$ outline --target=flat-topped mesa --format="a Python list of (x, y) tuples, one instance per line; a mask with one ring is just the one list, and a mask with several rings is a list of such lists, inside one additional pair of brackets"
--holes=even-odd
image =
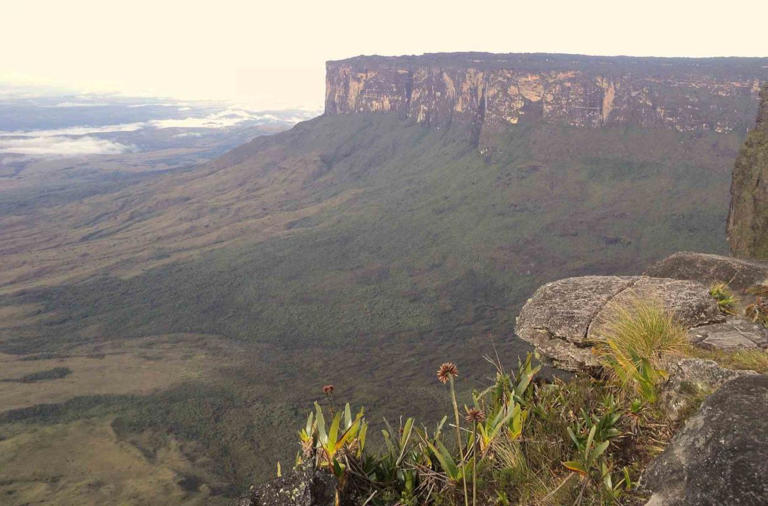
[(599, 127), (607, 125), (628, 125), (671, 128), (683, 132), (711, 131), (721, 133), (744, 132), (754, 121), (760, 82), (768, 79), (768, 58), (657, 58), (611, 57), (547, 54), (441, 53), (398, 57), (363, 56), (327, 63), (325, 113), (330, 115), (366, 112), (392, 111), (423, 124), (444, 127), (455, 121), (470, 121), (478, 132), (526, 122), (540, 120), (580, 127)]

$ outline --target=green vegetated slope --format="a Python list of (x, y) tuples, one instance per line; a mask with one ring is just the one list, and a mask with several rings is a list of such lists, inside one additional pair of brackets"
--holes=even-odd
[[(285, 225), (285, 233), (264, 241), (248, 241), (247, 233), (240, 244), (200, 254), (197, 259), (157, 268), (125, 280), (104, 275), (79, 284), (25, 292), (23, 301), (41, 302), (60, 317), (34, 330), (40, 338), (5, 339), (3, 349), (15, 352), (57, 348), (83, 334), (82, 328), (98, 325), (102, 334), (128, 336), (191, 331), (225, 335), (234, 338), (301, 346), (309, 342), (342, 343), (405, 331), (453, 332), (455, 327), (482, 319), (495, 322), (494, 331), (510, 331), (513, 311), (540, 282), (572, 274), (638, 272), (651, 260), (680, 249), (723, 252), (729, 166), (739, 143), (735, 136), (687, 137), (673, 132), (624, 129), (589, 130), (550, 126), (512, 128), (498, 140), (498, 152), (485, 161), (458, 128), (441, 132), (407, 124), (388, 114), (315, 119), (270, 139), (260, 139), (233, 152), (219, 163), (247, 166), (249, 159), (276, 145), (317, 165), (303, 180), (302, 197), (320, 202), (354, 189), (354, 198)], [(272, 171), (289, 173), (293, 168), (278, 161)]]
[(731, 190), (732, 199), (728, 222), (728, 237), (732, 253), (736, 256), (768, 260), (768, 215), (766, 207), (768, 203), (768, 185), (765, 178), (768, 173), (768, 84), (764, 84), (760, 96), (760, 107), (755, 126), (748, 134), (734, 166)]
[[(491, 369), (483, 365), (482, 353), (492, 353), (490, 334), (504, 360), (511, 363), (528, 347), (511, 337), (517, 310), (539, 284), (564, 276), (591, 273), (638, 273), (649, 262), (677, 250), (723, 252), (730, 169), (741, 139), (737, 135), (681, 134), (673, 131), (626, 128), (581, 129), (552, 125), (513, 126), (495, 139), (491, 157), (484, 157), (460, 125), (442, 131), (415, 125), (387, 113), (318, 118), (269, 138), (259, 138), (194, 173), (174, 174), (140, 186), (134, 205), (140, 206), (143, 197), (170, 191), (183, 182), (192, 199), (210, 199), (211, 226), (228, 211), (214, 204), (236, 186), (248, 205), (258, 209), (265, 200), (283, 213), (311, 209), (266, 235), (252, 234), (245, 224), (237, 240), (120, 279), (106, 272), (79, 283), (32, 289), (0, 298), (0, 305), (37, 304), (41, 312), (30, 324), (0, 330), (0, 351), (13, 354), (50, 353), (63, 355), (87, 343), (171, 333), (209, 334), (233, 339), (244, 346), (237, 360), (223, 355), (217, 376), (148, 397), (98, 397), (79, 400), (97, 408), (23, 412), (1, 420), (18, 430), (19, 425), (60, 424), (76, 416), (112, 417), (116, 435), (153, 453), (171, 436), (190, 443), (183, 448), (198, 467), (198, 477), (221, 493), (230, 493), (256, 476), (270, 477), (275, 460), (292, 461), (294, 427), (326, 381), (336, 383), (338, 395), (371, 408), (373, 418), (402, 412), (427, 417), (446, 408), (432, 373), (442, 360), (457, 360), (466, 379), (483, 378)], [(249, 194), (248, 181), (258, 176), (271, 185)], [(179, 209), (153, 207), (153, 218)], [(238, 182), (228, 188), (221, 181)]]

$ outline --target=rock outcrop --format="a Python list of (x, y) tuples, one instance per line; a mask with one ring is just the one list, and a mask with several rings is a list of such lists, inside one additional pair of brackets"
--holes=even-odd
[(333, 506), (335, 502), (336, 479), (332, 474), (326, 471), (315, 469), (310, 461), (297, 468), (289, 470), (286, 475), (253, 487), (246, 496), (242, 497), (238, 502), (238, 506)]
[(733, 290), (742, 291), (754, 285), (760, 284), (768, 280), (768, 263), (753, 261), (718, 255), (692, 252), (678, 252), (654, 264), (644, 273), (649, 276), (701, 281), (705, 283), (726, 282)]
[(713, 58), (705, 59), (606, 57), (552, 54), (442, 53), (397, 57), (363, 56), (327, 63), (325, 114), (335, 114), (367, 112), (394, 112), (423, 124), (444, 127), (454, 121), (471, 122), (477, 135), (509, 125), (541, 120), (581, 127), (599, 127), (607, 125), (628, 125), (669, 128), (681, 131), (744, 132), (753, 121), (760, 81), (768, 79), (768, 58)]
[(768, 330), (763, 326), (740, 317), (728, 317), (725, 322), (710, 324), (694, 328), (689, 330), (689, 338), (691, 343), (704, 349), (732, 351), (739, 349), (768, 349)]
[(727, 227), (728, 239), (731, 251), (735, 256), (760, 259), (768, 259), (768, 84), (765, 84), (760, 94), (760, 105), (756, 124), (754, 129), (750, 131), (737, 159), (733, 171), (731, 191), (731, 202)]
[(727, 382), (704, 402), (700, 410), (688, 420), (666, 449), (647, 469), (642, 483), (652, 494), (647, 506), (711, 506), (730, 505), (754, 506), (765, 505), (768, 500), (768, 418), (768, 375), (745, 375)]
[(597, 358), (591, 353), (591, 347), (611, 311), (611, 304), (621, 304), (635, 297), (656, 298), (675, 314), (682, 324), (690, 328), (725, 321), (715, 301), (708, 293), (707, 286), (694, 281), (638, 276), (585, 276), (559, 280), (540, 287), (522, 308), (516, 323), (516, 334), (551, 359), (559, 367), (569, 370), (576, 370), (598, 366)]
[(668, 380), (661, 386), (659, 400), (662, 407), (671, 420), (677, 420), (693, 405), (699, 401), (702, 395), (709, 395), (730, 380), (740, 377), (757, 374), (756, 372), (747, 370), (734, 370), (722, 367), (716, 361), (704, 359), (687, 357), (685, 358), (671, 358), (664, 367), (669, 375)]

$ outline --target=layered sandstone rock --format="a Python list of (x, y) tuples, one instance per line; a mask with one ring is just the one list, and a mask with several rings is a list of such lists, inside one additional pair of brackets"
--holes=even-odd
[(390, 111), (440, 129), (455, 121), (470, 122), (478, 135), (502, 127), (541, 119), (572, 126), (597, 127), (608, 125), (627, 125), (671, 128), (683, 132), (713, 131), (720, 132), (744, 131), (752, 123), (760, 81), (768, 79), (768, 59), (750, 58), (681, 59), (579, 56), (575, 55), (535, 54), (446, 53), (398, 57), (365, 56), (327, 63), (326, 114)]

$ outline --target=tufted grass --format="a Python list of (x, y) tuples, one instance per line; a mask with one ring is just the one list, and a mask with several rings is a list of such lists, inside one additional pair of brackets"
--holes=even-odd
[(661, 301), (651, 298), (635, 297), (625, 305), (616, 305), (612, 307), (607, 321), (602, 330), (602, 337), (593, 349), (614, 380), (618, 383), (625, 394), (638, 394), (648, 402), (654, 402), (656, 398), (656, 387), (666, 376), (661, 367), (662, 356), (683, 353), (688, 339), (686, 330), (664, 306)]

